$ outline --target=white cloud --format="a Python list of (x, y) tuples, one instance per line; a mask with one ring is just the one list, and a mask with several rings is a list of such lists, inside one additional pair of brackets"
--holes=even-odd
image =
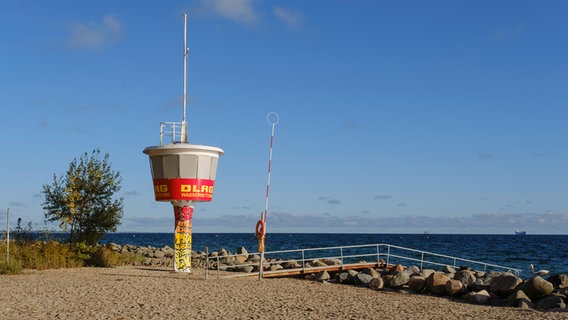
[(68, 41), (69, 46), (75, 49), (94, 49), (106, 47), (120, 39), (123, 33), (123, 27), (117, 18), (111, 15), (107, 15), (102, 18), (100, 22), (92, 22), (88, 24), (78, 23), (73, 26)]
[(295, 10), (291, 10), (280, 7), (274, 7), (273, 10), (274, 15), (288, 27), (292, 29), (296, 29), (301, 26), (304, 20), (304, 16), (302, 12)]
[(201, 0), (202, 7), (208, 12), (211, 12), (217, 15), (234, 21), (251, 25), (256, 23), (259, 19), (259, 15), (256, 11), (253, 5), (256, 0)]

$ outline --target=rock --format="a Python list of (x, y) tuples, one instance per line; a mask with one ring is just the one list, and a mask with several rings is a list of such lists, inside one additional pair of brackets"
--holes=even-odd
[(568, 287), (566, 287), (564, 288), (558, 289), (557, 292), (558, 293), (563, 295), (568, 298)]
[(402, 264), (397, 264), (392, 271), (396, 272), (400, 272), (404, 271), (404, 266), (400, 265)]
[(247, 257), (248, 257), (249, 254), (245, 247), (241, 247), (237, 249), (236, 254), (237, 255), (241, 255)]
[[(175, 253), (175, 251), (172, 247), (165, 245), (162, 249), (165, 255), (165, 257), (173, 257)], [(201, 252), (197, 252), (195, 255), (196, 259), (197, 258), (205, 259), (205, 253)], [(194, 256), (193, 253), (192, 256)]]
[(254, 266), (248, 265), (244, 266), (241, 266), (237, 267), (237, 269), (239, 272), (250, 273), (254, 270)]
[(165, 254), (161, 249), (158, 249), (154, 251), (154, 257), (157, 258), (162, 258), (166, 255)]
[(524, 291), (529, 298), (533, 301), (550, 294), (554, 289), (552, 283), (544, 280), (541, 276), (536, 276), (530, 279), (529, 279), (523, 283), (519, 288)]
[(532, 303), (528, 303), (525, 301), (519, 301), (517, 307), (521, 309), (522, 310), (528, 310), (533, 309), (534, 305), (533, 307)]
[(320, 281), (320, 282), (331, 279), (330, 278), (330, 276), (328, 272), (324, 270), (325, 271), (321, 271), (315, 274), (314, 279), (316, 281)]
[(426, 287), (426, 281), (422, 276), (418, 275), (412, 275), (409, 280), (408, 285), (410, 289), (411, 290), (417, 293), (421, 293)]
[(475, 282), (476, 278), (473, 271), (465, 269), (466, 270), (461, 270), (457, 271), (454, 277), (455, 280), (457, 280), (461, 281), (466, 288), (473, 284)]
[(380, 277), (376, 278), (371, 279), (368, 285), (370, 289), (377, 290), (379, 290), (383, 288), (384, 284), (384, 280)]
[(269, 268), (270, 271), (275, 271), (279, 270), (284, 269), (281, 265), (276, 263), (277, 264), (271, 264)]
[(563, 297), (560, 295), (550, 295), (544, 297), (540, 299), (536, 302), (536, 307), (539, 309), (547, 310), (556, 309), (565, 309), (567, 304), (563, 301)]
[(490, 303), (491, 297), (488, 291), (484, 290), (482, 290), (478, 292), (474, 292), (471, 298), (470, 302), (481, 305), (486, 305)]
[(122, 247), (119, 245), (115, 243), (111, 242), (107, 244), (107, 247), (111, 249), (112, 251), (119, 252), (122, 250)]
[(452, 267), (448, 265), (447, 265), (443, 267), (442, 272), (449, 274), (455, 274), (456, 272), (456, 270)]
[(506, 300), (506, 304), (509, 306), (513, 307), (517, 307), (519, 306), (521, 302), (525, 303), (529, 306), (532, 302), (528, 296), (521, 290), (517, 290), (511, 294)]
[(401, 287), (409, 282), (410, 278), (408, 274), (407, 273), (403, 271), (404, 272), (397, 272), (391, 276), (388, 282), (388, 286), (392, 288), (396, 288)]
[(290, 260), (283, 262), (282, 265), (285, 269), (290, 269), (299, 268), (303, 267), (295, 260)]
[(314, 260), (313, 262), (312, 260), (311, 266), (314, 267), (324, 267), (328, 266), (327, 264), (320, 260)]
[(464, 291), (464, 286), (462, 282), (458, 280), (452, 279), (451, 279), (446, 282), (445, 291), (450, 295), (458, 295), (463, 293)]
[(340, 259), (323, 259), (325, 260), (321, 261), (327, 265), (332, 266), (337, 265), (341, 265), (342, 263)]
[(409, 276), (411, 276), (415, 274), (419, 274), (420, 272), (420, 268), (416, 266), (412, 266), (404, 270)]
[(432, 269), (423, 269), (420, 273), (421, 276), (425, 279), (426, 279), (432, 274), (436, 271)]
[(436, 294), (445, 294), (446, 292), (446, 284), (450, 279), (445, 273), (439, 272), (435, 272), (426, 278), (426, 282), (427, 288), (431, 293)]
[(522, 283), (522, 279), (515, 275), (511, 273), (505, 272), (493, 278), (490, 284), (490, 291), (502, 297), (508, 296)]
[(247, 261), (248, 260), (248, 256), (241, 255), (237, 255), (235, 258), (235, 262), (238, 264), (241, 264)]
[(364, 268), (366, 269), (361, 269), (363, 270), (359, 271), (369, 275), (373, 278), (377, 278), (381, 276), (380, 275), (377, 271), (372, 268)]
[(373, 279), (373, 277), (367, 274), (360, 272), (358, 272), (356, 276), (354, 278), (354, 284), (358, 285), (367, 286), (368, 286), (369, 282)]
[(338, 282), (342, 284), (345, 284), (349, 285), (354, 284), (354, 277), (348, 272), (341, 272), (338, 276)]
[(556, 274), (558, 275), (554, 275), (548, 278), (547, 281), (551, 282), (555, 288), (560, 288), (560, 289), (564, 288), (568, 288), (568, 276), (567, 276), (563, 274)]
[(476, 278), (480, 278), (485, 276), (486, 273), (481, 271), (474, 271), (474, 275)]
[(223, 248), (221, 248), (218, 253), (219, 256), (226, 256), (230, 255), (230, 252), (227, 250)]
[(251, 254), (250, 256), (249, 254), (247, 261), (251, 263), (256, 263), (260, 262), (260, 256), (256, 254)]

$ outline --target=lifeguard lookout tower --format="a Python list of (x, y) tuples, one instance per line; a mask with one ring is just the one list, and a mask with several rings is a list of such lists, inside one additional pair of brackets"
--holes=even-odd
[(174, 241), (174, 271), (191, 272), (192, 236), (192, 220), (195, 202), (208, 202), (212, 200), (219, 156), (224, 153), (222, 149), (210, 146), (190, 144), (188, 140), (186, 114), (187, 59), (189, 51), (186, 45), (186, 35), (187, 15), (184, 15), (184, 49), (183, 118), (182, 122), (160, 122), (160, 145), (145, 148), (142, 152), (149, 156), (153, 181), (155, 201), (172, 202), (175, 220)]

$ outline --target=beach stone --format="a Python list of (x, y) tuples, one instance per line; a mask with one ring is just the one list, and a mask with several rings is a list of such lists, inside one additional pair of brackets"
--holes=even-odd
[(341, 265), (342, 263), (340, 259), (324, 259), (322, 262), (330, 266)]
[(288, 269), (301, 268), (301, 265), (297, 262), (299, 261), (293, 260), (290, 260), (283, 262), (282, 265), (285, 269)]
[(279, 270), (284, 269), (282, 265), (275, 263), (277, 264), (271, 264), (269, 268), (271, 272), (272, 271), (275, 271)]
[(445, 294), (446, 292), (446, 284), (450, 279), (445, 273), (441, 272), (435, 272), (431, 274), (426, 279), (427, 290), (428, 289), (431, 293), (436, 294)]
[(358, 272), (356, 276), (354, 278), (354, 284), (358, 285), (367, 286), (368, 286), (369, 282), (373, 279), (373, 277), (367, 274), (360, 272)]
[(166, 255), (165, 254), (161, 249), (158, 249), (154, 251), (154, 257), (157, 258), (162, 258)]
[(325, 271), (321, 271), (315, 274), (314, 280), (317, 281), (322, 282), (331, 278), (328, 272), (324, 270)]
[(235, 256), (235, 261), (237, 264), (241, 264), (247, 261), (248, 260), (248, 256), (238, 255), (239, 256)]
[(254, 266), (248, 265), (244, 266), (241, 266), (237, 267), (237, 271), (245, 273), (250, 273), (254, 270)]
[(476, 278), (473, 271), (465, 269), (466, 270), (461, 270), (457, 271), (454, 277), (455, 280), (457, 280), (461, 281), (466, 288), (473, 284), (475, 282)]
[(420, 273), (421, 276), (425, 279), (426, 279), (432, 274), (436, 271), (432, 269), (423, 269)]
[(562, 274), (556, 274), (558, 275), (554, 275), (548, 278), (547, 281), (551, 282), (555, 288), (560, 288), (560, 289), (568, 287), (568, 278), (566, 275)]
[[(165, 257), (173, 257), (175, 253), (174, 249), (172, 247), (165, 245), (162, 249), (162, 250), (164, 253)], [(205, 253), (201, 252), (198, 252), (194, 254), (192, 252), (192, 256), (194, 256), (197, 258), (205, 259)]]
[(364, 268), (366, 269), (362, 269), (360, 272), (370, 275), (372, 278), (376, 278), (380, 277), (380, 275), (377, 271), (372, 268)]
[(404, 270), (404, 266), (400, 264), (397, 264), (392, 271), (395, 272), (402, 272)]
[(521, 290), (516, 290), (516, 291), (512, 293), (508, 298), (507, 296), (506, 303), (507, 305), (513, 307), (518, 307), (522, 301), (523, 302), (529, 304), (533, 303), (532, 302), (528, 296)]
[(403, 271), (404, 272), (398, 272), (394, 274), (390, 277), (389, 278), (388, 286), (394, 288), (401, 287), (409, 282), (410, 278), (410, 277), (407, 273)]
[(236, 254), (237, 255), (243, 255), (248, 257), (249, 254), (245, 247), (241, 247), (237, 249)]
[(557, 292), (558, 293), (566, 297), (567, 297), (567, 302), (568, 300), (568, 287), (566, 287), (564, 288), (558, 289)]
[(522, 310), (530, 310), (534, 308), (534, 305), (525, 301), (519, 301), (518, 305), (516, 306)]
[(491, 296), (487, 290), (482, 290), (478, 292), (475, 292), (471, 295), (471, 299), (469, 301), (475, 304), (482, 305), (486, 305), (490, 303), (491, 297)]
[(411, 276), (408, 283), (409, 289), (417, 293), (421, 293), (426, 287), (426, 282), (425, 278), (419, 275), (415, 275)]
[(455, 274), (456, 272), (456, 270), (452, 267), (448, 265), (447, 265), (443, 267), (442, 272), (449, 274)]
[(415, 274), (419, 274), (420, 272), (420, 268), (416, 266), (411, 266), (404, 270), (404, 272), (405, 272), (410, 276), (414, 275)]
[(338, 281), (340, 284), (344, 284), (349, 285), (354, 284), (354, 277), (348, 272), (341, 272), (338, 276)]
[(536, 303), (536, 307), (539, 309), (547, 310), (554, 309), (564, 309), (566, 308), (566, 304), (563, 299), (564, 298), (560, 295), (550, 295), (539, 299)]
[(251, 254), (250, 256), (249, 254), (247, 261), (252, 263), (256, 263), (260, 262), (260, 255), (255, 254)]
[(230, 255), (230, 252), (227, 250), (223, 248), (222, 248), (218, 251), (218, 255), (221, 256), (226, 256)]
[(373, 278), (369, 283), (369, 288), (375, 290), (379, 290), (383, 288), (384, 286), (384, 280), (380, 277), (376, 277), (378, 278)]
[(482, 271), (474, 271), (474, 275), (476, 278), (480, 278), (484, 276), (485, 276), (486, 273)]
[(458, 280), (452, 279), (451, 279), (446, 282), (446, 292), (450, 295), (458, 295), (463, 293), (464, 291), (464, 286), (462, 282)]
[(320, 260), (315, 260), (308, 264), (312, 267), (324, 267), (328, 266), (327, 264)]
[(508, 296), (522, 283), (522, 279), (515, 275), (511, 273), (506, 272), (499, 275), (492, 279), (490, 286), (490, 291), (502, 297)]
[(534, 301), (549, 294), (553, 292), (554, 288), (552, 284), (539, 276), (535, 276), (530, 279), (526, 280), (520, 287), (532, 301)]

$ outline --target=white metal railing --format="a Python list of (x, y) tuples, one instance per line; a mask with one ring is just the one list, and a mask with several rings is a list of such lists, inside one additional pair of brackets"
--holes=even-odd
[(160, 145), (178, 143), (182, 142), (183, 122), (160, 122)]
[[(383, 263), (388, 266), (397, 263), (412, 262), (420, 264), (420, 270), (427, 266), (450, 266), (454, 268), (464, 266), (480, 271), (486, 272), (493, 269), (509, 271), (519, 275), (522, 270), (515, 268), (456, 257), (388, 244), (369, 244), (361, 245), (284, 250), (265, 252), (265, 256), (270, 258), (270, 262), (265, 260), (264, 265), (268, 270), (273, 265), (296, 261), (301, 267), (283, 270), (287, 271), (300, 270), (304, 272), (317, 268), (308, 264), (318, 260), (336, 260), (340, 263), (333, 266), (355, 265), (361, 263), (375, 262), (379, 264)], [(250, 266), (259, 270), (261, 265), (260, 261), (228, 265), (223, 265), (224, 261), (235, 259), (239, 254), (212, 257), (206, 256), (206, 272), (205, 276), (207, 279), (211, 259), (216, 262), (215, 267), (218, 277), (220, 277), (220, 271), (235, 268)], [(265, 274), (272, 271), (264, 271)]]

